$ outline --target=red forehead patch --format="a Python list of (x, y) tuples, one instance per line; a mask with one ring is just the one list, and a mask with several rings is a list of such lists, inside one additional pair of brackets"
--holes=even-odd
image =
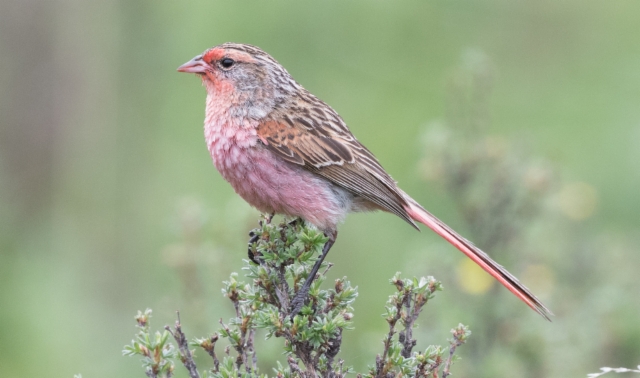
[(207, 62), (212, 62), (210, 61), (218, 60), (225, 56), (225, 50), (221, 48), (214, 48), (205, 52), (203, 56), (203, 60)]
[(225, 50), (224, 48), (217, 47), (219, 48), (214, 48), (207, 51), (203, 54), (203, 61), (209, 62), (216, 61), (226, 57), (242, 62), (254, 62), (253, 58), (250, 54), (240, 51), (233, 49), (229, 49)]

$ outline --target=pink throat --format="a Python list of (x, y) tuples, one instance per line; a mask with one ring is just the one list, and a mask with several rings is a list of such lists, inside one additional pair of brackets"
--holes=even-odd
[(233, 170), (248, 164), (244, 156), (247, 150), (256, 146), (258, 140), (256, 128), (258, 122), (246, 119), (233, 117), (227, 102), (223, 96), (214, 94), (208, 94), (206, 102), (206, 113), (204, 129), (206, 144), (215, 165), (227, 181), (231, 181), (234, 175)]

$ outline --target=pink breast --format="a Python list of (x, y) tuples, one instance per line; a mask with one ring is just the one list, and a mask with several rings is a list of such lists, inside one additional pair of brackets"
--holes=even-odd
[(350, 207), (350, 203), (345, 203), (344, 197), (335, 193), (341, 191), (325, 179), (310, 172), (301, 167), (282, 160), (266, 148), (258, 139), (255, 126), (249, 123), (242, 125), (231, 123), (222, 124), (211, 122), (205, 125), (205, 136), (208, 148), (216, 168), (242, 198), (260, 211), (268, 213), (275, 213), (301, 217), (323, 230), (333, 230), (338, 223), (343, 220)]

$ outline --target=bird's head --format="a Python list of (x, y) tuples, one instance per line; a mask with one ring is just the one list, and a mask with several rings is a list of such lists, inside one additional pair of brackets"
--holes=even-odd
[(200, 76), (209, 96), (216, 97), (219, 101), (233, 107), (245, 116), (257, 116), (266, 114), (281, 100), (301, 88), (291, 77), (289, 73), (274, 59), (268, 54), (255, 46), (233, 43), (225, 43), (209, 49), (189, 61), (178, 68), (178, 72), (194, 73)]

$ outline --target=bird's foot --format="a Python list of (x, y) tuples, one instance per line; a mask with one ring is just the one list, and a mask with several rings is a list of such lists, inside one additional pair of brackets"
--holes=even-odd
[[(248, 256), (251, 261), (259, 265), (260, 265), (259, 259), (253, 252), (251, 247), (253, 243), (257, 242), (260, 236), (253, 231), (249, 233), (250, 238), (248, 244)], [(276, 213), (271, 213), (266, 215), (264, 220), (266, 224), (270, 224), (272, 220)], [(259, 228), (263, 227), (263, 222), (262, 219), (259, 223)]]
[(305, 283), (301, 289), (297, 292), (295, 296), (291, 302), (290, 309), (291, 307), (290, 314), (292, 320), (300, 311), (305, 304), (307, 300), (309, 295), (309, 291), (310, 287)]
[(253, 262), (259, 266), (260, 262), (256, 255), (253, 253), (252, 248), (252, 244), (258, 241), (259, 237), (259, 234), (254, 233), (256, 232), (251, 231), (249, 234), (250, 238), (248, 244), (248, 258)]
[(293, 226), (297, 225), (298, 224), (302, 224), (303, 220), (299, 217), (297, 217), (288, 222), (288, 225)]

